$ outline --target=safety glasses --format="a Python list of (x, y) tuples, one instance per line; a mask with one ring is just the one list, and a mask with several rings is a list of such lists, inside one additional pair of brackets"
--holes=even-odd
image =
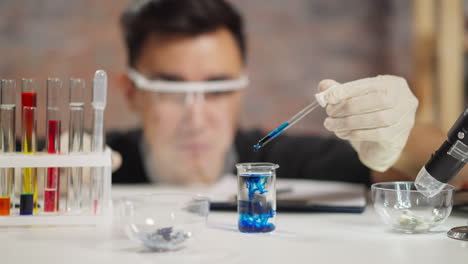
[(246, 88), (249, 82), (247, 77), (245, 75), (233, 80), (211, 81), (196, 82), (174, 81), (154, 80), (150, 80), (140, 73), (133, 69), (129, 69), (128, 75), (138, 89), (149, 91), (161, 101), (168, 103), (183, 105), (199, 103), (221, 97), (235, 91)]

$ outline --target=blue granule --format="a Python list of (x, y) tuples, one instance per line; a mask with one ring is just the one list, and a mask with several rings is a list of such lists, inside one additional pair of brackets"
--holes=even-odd
[(159, 235), (161, 235), (165, 240), (169, 241), (171, 238), (171, 234), (173, 230), (173, 228), (171, 227), (165, 227), (167, 228), (162, 228), (157, 230), (156, 234)]
[(154, 232), (144, 233), (137, 236), (138, 239), (143, 242), (144, 246), (152, 250), (159, 251), (165, 251), (176, 250), (181, 248), (185, 246), (185, 242), (191, 237), (191, 233), (181, 230), (174, 230), (172, 226), (158, 229)]

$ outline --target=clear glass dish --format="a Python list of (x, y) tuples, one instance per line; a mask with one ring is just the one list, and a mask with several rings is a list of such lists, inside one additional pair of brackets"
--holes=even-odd
[(376, 212), (384, 222), (393, 229), (400, 232), (409, 233), (417, 233), (426, 232), (433, 228), (438, 226), (444, 222), (450, 214), (452, 209), (454, 197), (454, 192), (455, 188), (448, 184), (440, 193), (432, 197), (426, 197), (415, 188), (414, 182), (384, 182), (373, 184), (371, 187), (373, 204)]
[(146, 195), (138, 195), (126, 197), (120, 200), (118, 207), (119, 222), (127, 236), (132, 240), (138, 241), (143, 244), (146, 248), (157, 251), (171, 251), (178, 250), (185, 247), (206, 228), (206, 223), (209, 212), (209, 199), (203, 196), (184, 193), (157, 193)]

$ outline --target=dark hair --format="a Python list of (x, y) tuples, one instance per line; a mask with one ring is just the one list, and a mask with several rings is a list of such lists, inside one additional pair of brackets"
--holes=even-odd
[(166, 35), (175, 34), (179, 34), (196, 35), (211, 32), (223, 27), (227, 28), (232, 34), (239, 47), (243, 61), (245, 62), (246, 56), (246, 48), (242, 17), (230, 4), (223, 0), (139, 0), (132, 3), (124, 12), (121, 17), (121, 24), (127, 48), (128, 61), (129, 65), (133, 67), (148, 36), (153, 33)]

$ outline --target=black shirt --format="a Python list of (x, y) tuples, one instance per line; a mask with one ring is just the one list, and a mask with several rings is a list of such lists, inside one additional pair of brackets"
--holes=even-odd
[[(234, 147), (237, 154), (238, 162), (270, 162), (278, 164), (277, 177), (284, 178), (294, 178), (339, 181), (370, 184), (370, 170), (359, 161), (357, 154), (348, 142), (334, 138), (297, 136), (288, 136), (282, 135), (272, 141), (261, 150), (257, 152), (253, 152), (253, 145), (264, 135), (257, 131), (238, 131), (235, 138)], [(141, 155), (140, 145), (142, 134), (142, 130), (135, 130), (124, 133), (110, 133), (107, 137), (107, 144), (114, 150), (119, 152), (122, 156), (122, 165), (113, 175), (113, 183), (142, 183), (149, 182), (149, 178), (146, 174)], [(234, 167), (231, 172), (236, 173)]]

